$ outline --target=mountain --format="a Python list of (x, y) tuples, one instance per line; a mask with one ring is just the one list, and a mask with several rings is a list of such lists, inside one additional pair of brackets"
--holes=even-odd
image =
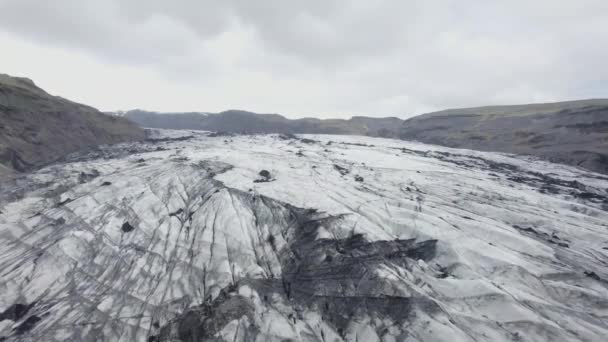
[(377, 137), (398, 138), (452, 147), (530, 155), (552, 161), (581, 167), (608, 175), (608, 99), (585, 100), (553, 103), (452, 109), (420, 115), (404, 121), (396, 117), (378, 118), (356, 116), (348, 120), (310, 118), (291, 120), (277, 114), (258, 114), (250, 112), (233, 110), (219, 113), (158, 113), (139, 110), (124, 112), (125, 117), (143, 127), (171, 129), (188, 129), (242, 133), (294, 133), (364, 135)]
[(237, 110), (230, 110), (215, 114), (211, 113), (190, 112), (186, 113), (159, 113), (140, 110), (133, 110), (123, 113), (125, 117), (143, 127), (169, 129), (188, 129), (242, 133), (310, 133), (364, 135), (386, 137), (398, 137), (399, 127), (403, 121), (397, 118), (386, 118), (354, 117), (348, 120), (336, 119), (328, 119), (324, 120), (313, 118), (291, 120), (277, 114), (260, 114)]
[(399, 138), (446, 146), (487, 151), (494, 151), (536, 156), (552, 161), (578, 166), (602, 173), (608, 173), (608, 98), (587, 100), (540, 104), (452, 109), (418, 116), (404, 121)]
[(18, 171), (25, 171), (55, 160), (71, 152), (98, 145), (143, 139), (144, 131), (124, 118), (115, 117), (103, 114), (91, 107), (69, 101), (60, 97), (50, 95), (36, 85), (29, 79), (0, 74), (0, 174)]
[(220, 135), (197, 131), (152, 131), (145, 142), (103, 146), (93, 151), (72, 154), (67, 160), (21, 175), (0, 188), (0, 341), (32, 341), (370, 341), (603, 341), (608, 334), (606, 311), (608, 299), (608, 178), (572, 167), (497, 153), (478, 152), (388, 139), (340, 135)]

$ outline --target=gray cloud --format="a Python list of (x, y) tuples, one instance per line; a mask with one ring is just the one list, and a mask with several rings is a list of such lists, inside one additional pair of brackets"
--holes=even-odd
[[(608, 2), (602, 0), (532, 1), (514, 0), (506, 2), (444, 0), (440, 1), (365, 1), (313, 0), (300, 2), (231, 0), (174, 1), (150, 0), (118, 1), (65, 0), (49, 1), (25, 0), (0, 0), (0, 31), (45, 49), (64, 50), (91, 57), (108, 67), (128, 67), (120, 78), (131, 78), (128, 69), (145, 68), (165, 82), (162, 90), (195, 87), (210, 96), (204, 101), (187, 98), (150, 99), (136, 106), (164, 110), (212, 110), (204, 105), (244, 108), (297, 115), (344, 115), (357, 114), (406, 116), (425, 110), (459, 106), (561, 100), (590, 96), (608, 96), (608, 69), (604, 67), (608, 54)], [(121, 90), (114, 101), (90, 95), (94, 105), (104, 108), (125, 105), (128, 94)], [(64, 70), (64, 82), (70, 82), (69, 70)], [(160, 88), (148, 83), (150, 91), (161, 92)]]

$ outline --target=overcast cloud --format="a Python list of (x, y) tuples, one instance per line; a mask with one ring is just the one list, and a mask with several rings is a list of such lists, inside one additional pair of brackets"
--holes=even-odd
[(408, 117), (422, 112), (453, 107), (552, 101), (608, 96), (608, 0), (511, 0), (507, 1), (461, 0), (412, 1), (328, 0), (287, 1), (211, 0), (168, 1), (164, 0), (0, 0), (0, 72), (29, 77), (50, 92), (106, 110), (141, 108), (162, 111), (219, 111), (232, 108), (278, 113), (289, 116), (347, 117), (357, 115)]

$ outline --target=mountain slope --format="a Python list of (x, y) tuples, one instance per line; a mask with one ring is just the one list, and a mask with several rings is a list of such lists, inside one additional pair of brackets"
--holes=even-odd
[(237, 110), (231, 110), (215, 114), (211, 113), (158, 113), (139, 110), (134, 110), (124, 113), (125, 117), (143, 127), (150, 128), (175, 129), (190, 129), (239, 133), (311, 133), (365, 135), (387, 137), (398, 137), (399, 127), (403, 121), (397, 118), (386, 118), (354, 117), (348, 120), (336, 119), (328, 119), (324, 120), (313, 118), (291, 120), (277, 114), (260, 114)]
[(144, 131), (125, 119), (103, 114), (93, 108), (50, 95), (35, 85), (31, 80), (0, 74), (0, 172), (23, 171), (52, 161), (71, 152), (84, 148), (105, 144), (136, 140), (144, 137)]
[(454, 109), (421, 115), (407, 120), (403, 124), (400, 134), (400, 138), (445, 146), (488, 151), (496, 151), (536, 156), (556, 162), (579, 166), (601, 173), (608, 173), (608, 100), (600, 99), (541, 104)]
[(498, 154), (468, 151), (393, 140), (350, 136), (220, 136), (198, 132), (160, 132), (144, 143), (108, 146), (20, 177), (0, 189), (0, 336), (7, 341), (404, 341), (601, 341), (608, 333), (606, 310), (608, 303), (608, 179), (570, 167)]

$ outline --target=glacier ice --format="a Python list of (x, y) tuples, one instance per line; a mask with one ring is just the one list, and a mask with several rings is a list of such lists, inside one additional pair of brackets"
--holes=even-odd
[(534, 159), (503, 154), (477, 152), (378, 138), (322, 135), (288, 136), (270, 135), (226, 136), (210, 133), (157, 130), (147, 142), (105, 146), (91, 152), (71, 155), (62, 161), (4, 183), (0, 189), (0, 340), (13, 341), (430, 341), (602, 341), (608, 334), (608, 177)]

